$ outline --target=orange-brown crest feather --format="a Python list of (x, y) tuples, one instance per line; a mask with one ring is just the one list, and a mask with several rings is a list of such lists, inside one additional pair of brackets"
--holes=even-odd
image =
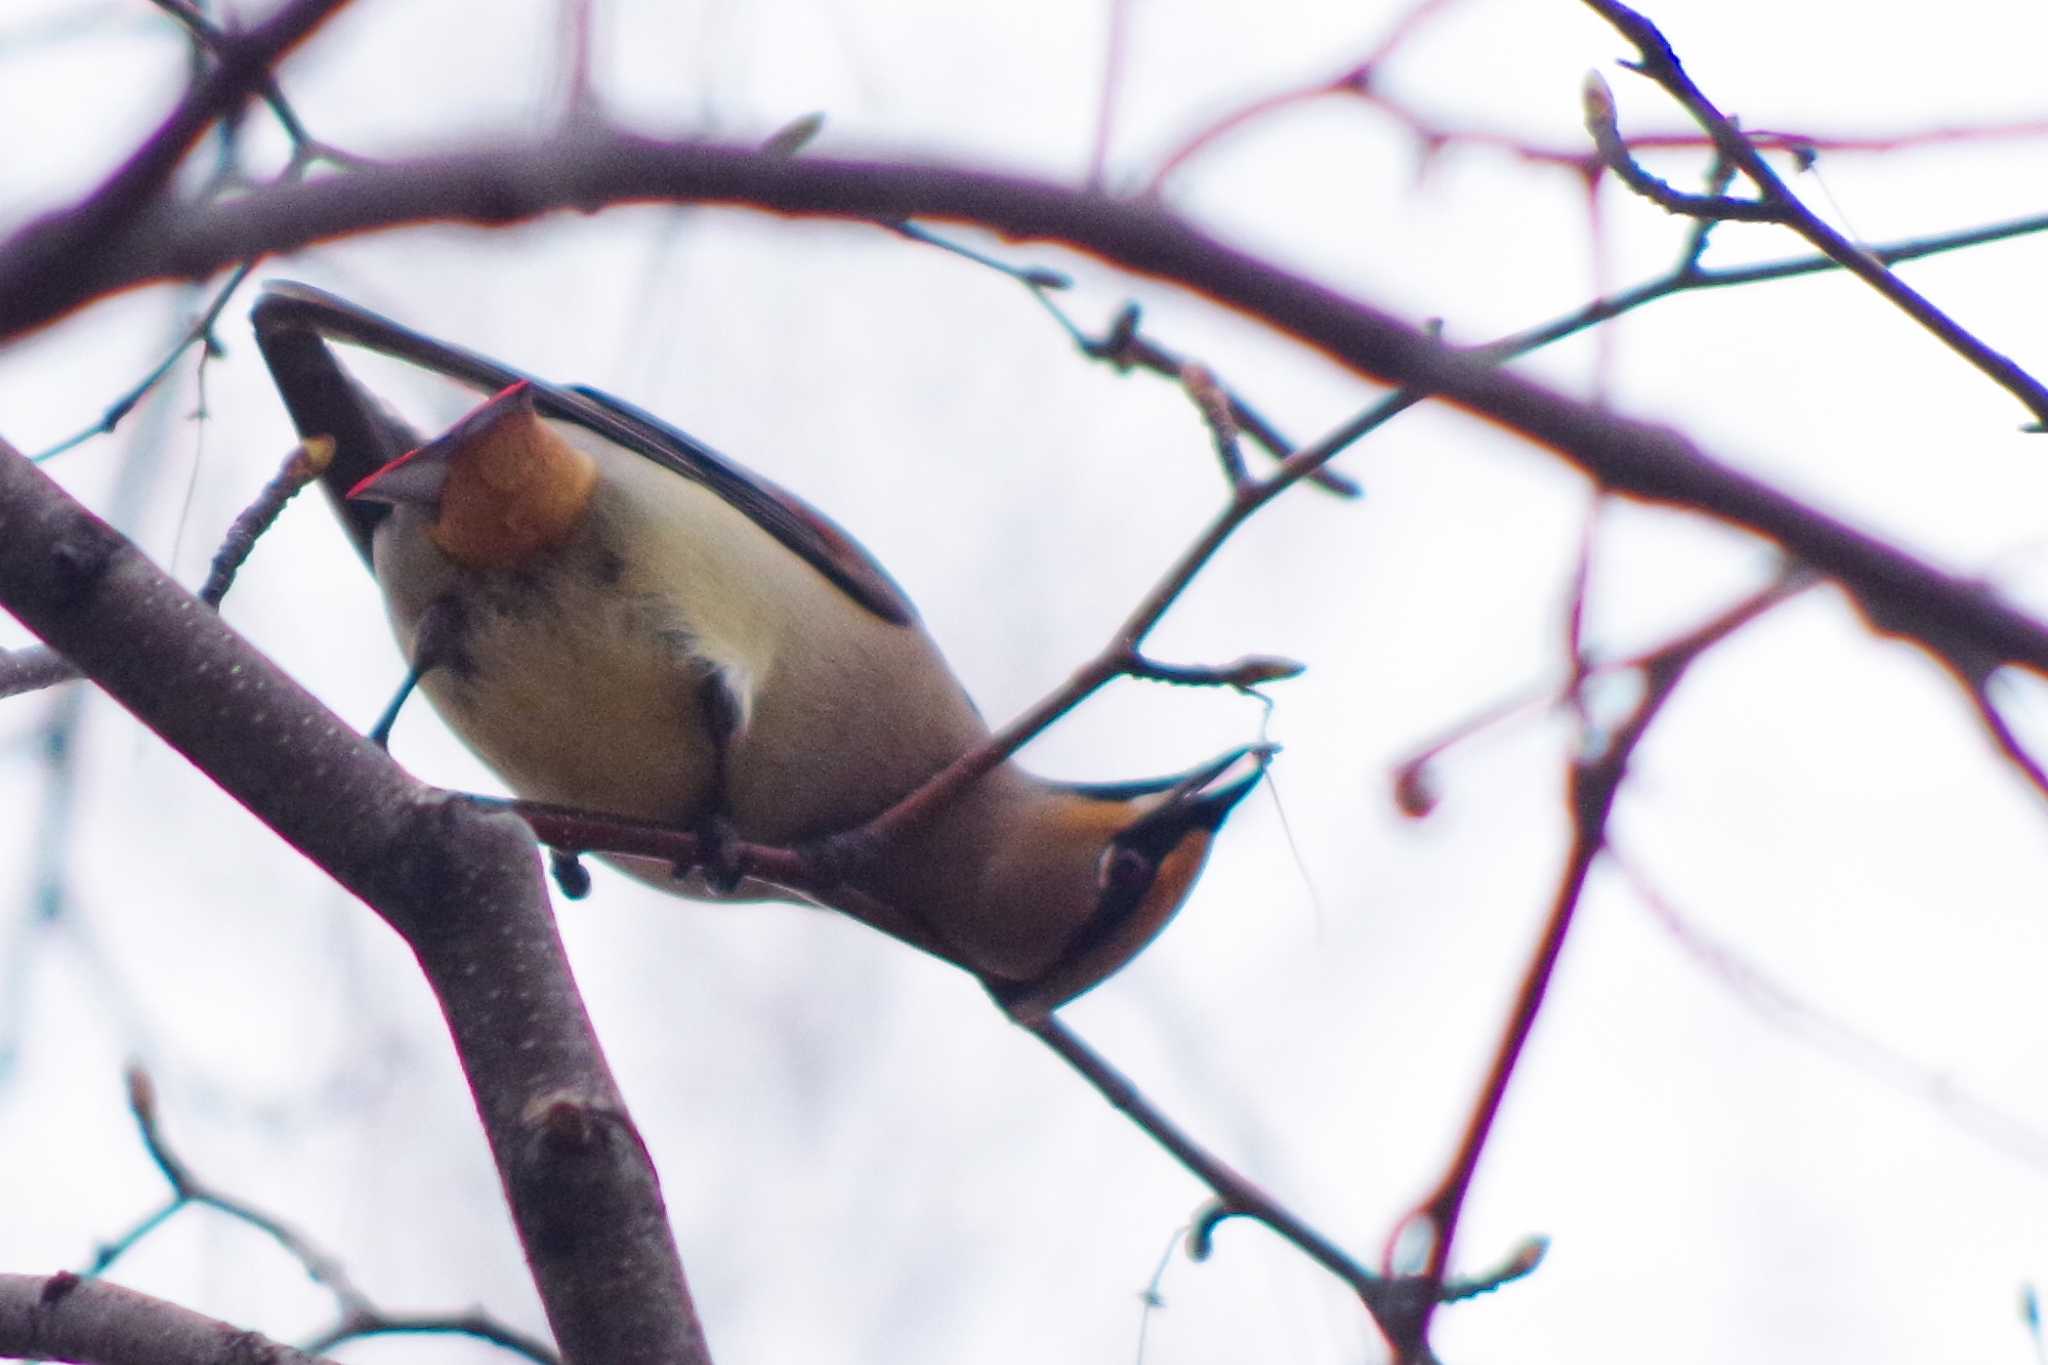
[(598, 478), (595, 461), (546, 426), (529, 401), (513, 400), (498, 411), (488, 413), (470, 429), (451, 434), (459, 443), (449, 457), (449, 475), (430, 534), (448, 558), (473, 569), (515, 568), (533, 554), (568, 539), (585, 515)]

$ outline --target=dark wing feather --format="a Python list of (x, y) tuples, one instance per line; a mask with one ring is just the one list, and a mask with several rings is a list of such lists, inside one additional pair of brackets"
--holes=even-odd
[(338, 441), (335, 462), (323, 479), (358, 546), (367, 555), (368, 537), (388, 508), (347, 502), (342, 495), (362, 479), (417, 445), (419, 439), (343, 369), (324, 343), (333, 338), (412, 363), (489, 394), (521, 381), (529, 382), (541, 414), (575, 423), (704, 486), (732, 505), (875, 615), (899, 625), (916, 621), (915, 609), (895, 582), (853, 538), (806, 502), (646, 412), (592, 388), (555, 386), (462, 347), (438, 341), (316, 288), (292, 282), (271, 282), (251, 312), (258, 343), (301, 435), (331, 435)]
[[(830, 518), (793, 493), (721, 455), (639, 407), (586, 385), (565, 390), (543, 389), (540, 410), (578, 422), (642, 454), (678, 474), (705, 485), (807, 561), (876, 615), (900, 625), (917, 621), (917, 614), (906, 594), (864, 548)], [(567, 399), (581, 400), (575, 407), (563, 406)]]
[(348, 501), (346, 494), (357, 483), (419, 444), (419, 435), (389, 411), (343, 367), (305, 315), (306, 301), (281, 292), (262, 295), (251, 314), (258, 345), (295, 427), (303, 437), (328, 436), (336, 442), (333, 456), (321, 482), (337, 515), (365, 562), (369, 562), (372, 533), (391, 509), (382, 503)]

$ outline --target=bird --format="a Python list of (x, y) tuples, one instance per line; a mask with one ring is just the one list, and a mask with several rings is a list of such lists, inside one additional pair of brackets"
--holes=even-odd
[[(322, 484), (378, 583), (412, 682), (458, 734), (521, 798), (703, 832), (712, 866), (681, 871), (647, 859), (609, 859), (640, 879), (694, 896), (790, 895), (715, 864), (733, 842), (815, 850), (860, 827), (990, 737), (988, 727), (900, 587), (850, 535), (798, 498), (631, 404), (587, 387), (558, 386), (402, 325), (309, 285), (273, 281), (251, 311), (258, 345), (299, 434), (336, 442)], [(1047, 780), (1005, 760), (901, 831), (803, 891), (807, 898), (869, 920), (972, 973), (1013, 1014), (1043, 1016), (1108, 978), (1153, 939), (1186, 900), (1226, 816), (1263, 777), (1274, 746), (1241, 746), (1181, 774), (1136, 783), (1092, 784)], [(489, 395), (444, 432), (424, 441), (338, 362), (328, 340), (394, 355)]]

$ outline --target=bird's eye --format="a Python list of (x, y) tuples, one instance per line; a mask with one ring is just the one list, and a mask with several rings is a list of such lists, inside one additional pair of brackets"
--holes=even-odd
[(1156, 874), (1156, 867), (1151, 859), (1133, 849), (1112, 842), (1105, 850), (1098, 866), (1098, 884), (1103, 892), (1116, 895), (1135, 895), (1142, 892)]

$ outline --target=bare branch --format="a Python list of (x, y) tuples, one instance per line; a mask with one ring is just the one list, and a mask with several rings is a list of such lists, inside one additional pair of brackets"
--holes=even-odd
[[(161, 1130), (153, 1080), (138, 1066), (130, 1068), (127, 1077), (129, 1104), (146, 1149), (174, 1193), (173, 1210), (189, 1203), (207, 1206), (263, 1232), (300, 1263), (311, 1279), (327, 1288), (339, 1302), (345, 1315), (373, 1311), (367, 1297), (356, 1287), (337, 1257), (314, 1245), (310, 1239), (282, 1219), (214, 1187), (198, 1177), (170, 1147)], [(94, 1273), (99, 1273), (134, 1246), (141, 1236), (162, 1223), (161, 1216), (145, 1220), (136, 1231), (102, 1249), (95, 1261)]]
[(112, 433), (123, 419), (169, 375), (180, 359), (195, 345), (204, 344), (210, 354), (218, 348), (213, 331), (227, 305), (254, 269), (254, 261), (245, 261), (231, 272), (229, 277), (216, 291), (210, 303), (170, 348), (164, 358), (143, 377), (107, 406), (97, 421), (38, 453), (34, 458), (40, 463), (64, 453), (95, 437)]
[(1634, 158), (1620, 132), (1613, 97), (1605, 81), (1596, 74), (1589, 75), (1584, 88), (1585, 123), (1604, 165), (1632, 190), (1668, 212), (1709, 221), (1787, 222), (1787, 212), (1777, 203), (1735, 197), (1723, 193), (1693, 194), (1681, 191), (1644, 169)]
[(41, 690), (79, 677), (77, 670), (55, 652), (43, 646), (29, 646), (10, 651), (0, 651), (0, 699), (24, 693)]
[(1189, 1228), (1187, 1242), (1192, 1257), (1205, 1260), (1216, 1228), (1230, 1218), (1244, 1217), (1262, 1224), (1351, 1287), (1391, 1343), (1404, 1340), (1418, 1320), (1426, 1320), (1422, 1302), (1450, 1302), (1490, 1292), (1535, 1270), (1543, 1258), (1543, 1242), (1532, 1238), (1501, 1265), (1483, 1276), (1451, 1282), (1425, 1277), (1390, 1278), (1373, 1272), (1194, 1139), (1153, 1104), (1138, 1087), (1060, 1021), (1050, 1016), (1019, 1022), (1091, 1086), (1214, 1193), (1216, 1200)]
[[(510, 222), (556, 208), (662, 197), (755, 205), (783, 212), (874, 218), (917, 214), (973, 220), (1016, 235), (1067, 241), (1137, 271), (1167, 278), (1253, 315), (1360, 372), (1455, 404), (1547, 446), (1613, 492), (1708, 513), (1763, 536), (1844, 583), (1874, 622), (1939, 654), (1960, 641), (1997, 660), (2048, 672), (2048, 631), (1977, 584), (1955, 578), (1746, 474), (1712, 460), (1676, 432), (1629, 420), (1460, 354), (1391, 316), (1217, 242), (1169, 214), (1032, 180), (936, 166), (763, 157), (753, 150), (666, 144), (595, 130), (580, 136), (367, 168), (315, 182), (259, 189), (229, 205), (161, 212), (71, 276), (27, 297), (0, 292), (0, 335), (16, 333), (102, 292), (160, 278), (198, 274), (262, 252), (378, 227), (450, 218)], [(1319, 468), (1334, 452), (1326, 443), (1296, 453), (1282, 469)], [(0, 278), (19, 264), (10, 250), (0, 253)]]
[[(2035, 429), (2048, 429), (2048, 389), (2006, 355), (1991, 348), (1800, 202), (1750, 139), (1698, 89), (1661, 32), (1646, 17), (1615, 0), (1585, 0), (1589, 7), (1608, 21), (1637, 48), (1640, 58), (1633, 68), (1665, 89), (1710, 136), (1719, 153), (1759, 189), (1761, 214), (1794, 230), (1829, 258), (1865, 282), (1980, 371), (2018, 398), (2033, 414)], [(1626, 178), (1627, 156), (1622, 152), (1620, 162), (1610, 162)], [(1620, 149), (1618, 133), (1602, 150)], [(1608, 103), (1608, 123), (1612, 122), (1612, 101)]]
[(83, 301), (63, 280), (115, 240), (130, 237), (149, 219), (144, 207), (159, 199), (176, 167), (209, 126), (265, 85), (272, 66), (349, 0), (287, 0), (267, 21), (237, 36), (222, 35), (212, 46), (218, 65), (194, 85), (149, 138), (95, 190), (71, 207), (32, 221), (0, 247), (0, 298), (35, 304), (72, 296), (54, 310), (61, 311)]
[(1393, 1308), (1396, 1289), (1198, 1143), (1158, 1110), (1128, 1078), (1118, 1071), (1054, 1016), (1024, 1022), (1030, 1032), (1094, 1087), (1115, 1108), (1133, 1122), (1216, 1194), (1223, 1212), (1251, 1217), (1268, 1226), (1358, 1293), (1376, 1321)]
[(237, 572), (260, 538), (295, 495), (319, 477), (331, 461), (335, 443), (331, 437), (305, 441), (284, 460), (277, 474), (268, 481), (255, 500), (236, 517), (212, 561), (207, 579), (197, 594), (200, 601), (217, 608), (230, 588)]
[(1965, 1090), (1951, 1071), (1919, 1062), (1847, 1020), (1822, 1009), (1734, 946), (1708, 932), (1651, 881), (1639, 864), (1609, 838), (1608, 865), (1615, 869), (1658, 926), (1699, 969), (1709, 974), (1730, 996), (1780, 1031), (1816, 1047), (1922, 1104), (1963, 1132), (2041, 1171), (2048, 1170), (2048, 1131)]
[[(1411, 1217), (1428, 1229), (1428, 1263), (1422, 1279), (1429, 1286), (1444, 1286), (1458, 1221), (1473, 1178), (1511, 1080), (1539, 1014), (1594, 863), (1605, 844), (1607, 825), (1634, 752), (1693, 664), (1732, 633), (1812, 584), (1809, 573), (1795, 569), (1760, 591), (1743, 598), (1699, 626), (1641, 658), (1645, 690), (1627, 718), (1609, 734), (1600, 737), (1592, 756), (1573, 762), (1569, 776), (1572, 833), (1571, 844), (1541, 936), (1519, 986), (1507, 1025), (1455, 1156), (1438, 1186)], [(1392, 1337), (1401, 1361), (1428, 1360), (1428, 1325), (1438, 1294), (1422, 1294), (1410, 1331)]]
[(64, 1272), (45, 1277), (0, 1273), (0, 1356), (67, 1361), (88, 1365), (217, 1365), (224, 1361), (262, 1361), (282, 1365), (313, 1365), (321, 1359), (231, 1325), (125, 1287)]
[[(639, 1362), (708, 1361), (651, 1162), (618, 1093), (571, 978), (529, 836), (522, 825), (421, 788), (19, 454), (0, 446), (0, 601), (247, 808), (384, 916), (412, 947), (447, 1018), (554, 1333), (569, 1360)], [(322, 800), (305, 800), (307, 774), (319, 774)]]
[(481, 1341), (540, 1365), (558, 1365), (560, 1357), (545, 1343), (481, 1313), (446, 1316), (418, 1315), (377, 1315), (351, 1320), (309, 1342), (309, 1350), (327, 1351), (352, 1341), (381, 1336), (459, 1336)]
[[(1083, 356), (1115, 366), (1122, 373), (1138, 367), (1177, 381), (1187, 365), (1193, 363), (1146, 335), (1140, 329), (1140, 311), (1134, 303), (1124, 305), (1101, 338), (1088, 335), (1042, 286), (1032, 289), (1035, 298), (1065, 331)], [(1297, 452), (1297, 447), (1280, 433), (1276, 426), (1235, 391), (1216, 381), (1229, 407), (1229, 417), (1238, 430), (1252, 439), (1276, 459), (1283, 460)], [(1342, 497), (1358, 497), (1362, 490), (1350, 477), (1323, 464), (1306, 476), (1320, 488)]]
[(310, 1343), (308, 1350), (318, 1354), (349, 1340), (378, 1335), (461, 1335), (488, 1342), (542, 1365), (559, 1365), (559, 1358), (550, 1347), (481, 1312), (433, 1315), (395, 1315), (382, 1310), (352, 1281), (341, 1261), (281, 1218), (203, 1181), (171, 1147), (161, 1129), (153, 1080), (139, 1067), (131, 1067), (127, 1079), (130, 1107), (147, 1150), (174, 1192), (171, 1203), (98, 1252), (91, 1273), (98, 1275), (179, 1210), (193, 1204), (207, 1207), (263, 1232), (300, 1263), (309, 1277), (333, 1293), (340, 1311), (337, 1324)]
[[(184, 26), (202, 51), (225, 57), (237, 41), (236, 37), (209, 18), (193, 0), (151, 0), (154, 4)], [(295, 159), (306, 156), (316, 144), (298, 115), (284, 95), (274, 76), (266, 68), (255, 87), (293, 145)]]

